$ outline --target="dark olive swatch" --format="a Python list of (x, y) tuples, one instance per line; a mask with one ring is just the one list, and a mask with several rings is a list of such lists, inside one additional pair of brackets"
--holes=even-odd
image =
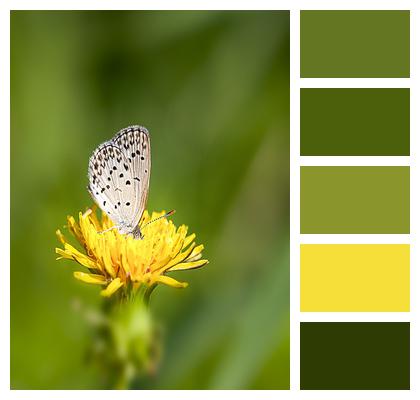
[(300, 98), (300, 129), (301, 133), (300, 144), (301, 156), (408, 156), (410, 152), (410, 90), (406, 88), (348, 88), (342, 89), (307, 88), (301, 89)]
[(314, 78), (318, 77), (333, 78), (342, 77), (401, 78), (410, 77), (410, 12), (402, 10), (312, 10), (300, 12), (300, 20), (301, 78)]
[(300, 216), (302, 234), (410, 234), (410, 169), (406, 166), (335, 166), (331, 167), (305, 166), (301, 168)]
[(300, 326), (300, 388), (304, 390), (408, 390), (410, 386), (410, 326), (408, 322), (303, 322)]

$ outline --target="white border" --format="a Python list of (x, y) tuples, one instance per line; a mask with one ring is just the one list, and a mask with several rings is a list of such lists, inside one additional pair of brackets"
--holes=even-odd
[(406, 234), (335, 234), (300, 234), (300, 244), (410, 244), (410, 235)]
[[(190, 9), (215, 10), (242, 9), (291, 10), (291, 72), (290, 76), (291, 106), (291, 163), (290, 167), (291, 179), (291, 257), (291, 299), (290, 303), (291, 317), (291, 391), (285, 391), (233, 391), (219, 391), (217, 395), (223, 398), (239, 397), (253, 399), (256, 395), (269, 399), (318, 399), (410, 399), (419, 397), (420, 356), (419, 331), (419, 316), (420, 297), (415, 289), (419, 287), (418, 224), (419, 185), (418, 162), (415, 157), (419, 152), (419, 128), (418, 113), (420, 109), (418, 71), (418, 27), (420, 23), (417, 1), (406, 0), (377, 0), (330, 1), (298, 0), (229, 0), (183, 1), (157, 0), (148, 2), (128, 0), (62, 0), (58, 2), (53, 0), (3, 0), (0, 4), (0, 26), (2, 89), (0, 97), (2, 114), (0, 121), (4, 145), (0, 147), (2, 154), (0, 161), (4, 182), (10, 186), (10, 152), (10, 101), (9, 97), (10, 79), (10, 51), (9, 44), (10, 38), (9, 13), (10, 9), (59, 9), (63, 10), (118, 9)], [(299, 321), (318, 317), (313, 313), (299, 313), (299, 244), (321, 239), (313, 235), (299, 235), (299, 165), (316, 165), (316, 161), (309, 161), (299, 155), (299, 87), (390, 87), (411, 87), (411, 156), (402, 165), (411, 165), (411, 204), (416, 204), (411, 209), (411, 235), (401, 235), (400, 243), (411, 243), (411, 313), (393, 314), (392, 318), (405, 318), (411, 321), (411, 391), (299, 391)], [(299, 9), (411, 9), (411, 79), (387, 79), (386, 85), (382, 79), (360, 79), (356, 80), (340, 79), (300, 79), (299, 74)], [(10, 272), (6, 265), (10, 263), (10, 225), (7, 213), (10, 208), (10, 196), (1, 196), (2, 213), (1, 236), (3, 272), (0, 282), (1, 302), (1, 314), (0, 344), (3, 357), (0, 362), (0, 387), (1, 399), (30, 397), (43, 399), (70, 398), (81, 396), (106, 399), (116, 397), (113, 391), (9, 391), (10, 373), (10, 323)], [(123, 398), (137, 398), (141, 396), (150, 399), (159, 399), (165, 395), (175, 398), (194, 399), (198, 396), (210, 399), (215, 395), (209, 391), (124, 391), (117, 394)], [(326, 319), (378, 318), (365, 313), (324, 313), (317, 316)], [(387, 243), (385, 237), (395, 240), (391, 235), (351, 235), (356, 243)], [(343, 235), (322, 235), (330, 242), (351, 239)], [(382, 313), (379, 317), (390, 320), (391, 316)], [(334, 160), (339, 163), (351, 162), (350, 157), (346, 160)]]
[(414, 9), (416, 5), (416, 0), (315, 0), (224, 0), (194, 0), (178, 0), (175, 5), (171, 0), (140, 1), (134, 2), (131, 0), (62, 0), (58, 2), (53, 0), (3, 0), (5, 10), (13, 9), (18, 10), (90, 10), (98, 9), (121, 10), (181, 10), (289, 10), (293, 11), (306, 10), (372, 10), (376, 9), (385, 10), (395, 10)]
[(1, 115), (0, 119), (1, 129), (1, 140), (5, 145), (1, 146), (0, 167), (2, 181), (9, 190), (7, 196), (0, 196), (1, 203), (0, 208), (1, 212), (0, 217), (2, 222), (0, 233), (0, 237), (2, 260), (2, 279), (0, 279), (1, 307), (0, 352), (3, 356), (0, 362), (0, 387), (2, 391), (9, 386), (10, 366), (10, 276), (10, 169), (10, 62), (10, 53), (9, 26), (10, 22), (8, 14), (2, 10), (0, 17), (1, 62), (2, 67), (1, 74), (3, 75), (1, 81), (3, 84), (0, 93)]
[(410, 166), (410, 156), (299, 156), (299, 162), (300, 166)]
[(300, 322), (410, 322), (410, 312), (300, 312)]
[(419, 35), (420, 13), (420, 9), (416, 1), (416, 7), (412, 7), (410, 21), (410, 67), (411, 75), (410, 79), (411, 83), (410, 104), (410, 142), (411, 152), (410, 156), (411, 160), (410, 173), (410, 228), (411, 232), (410, 261), (410, 306), (411, 314), (410, 335), (411, 339), (410, 344), (410, 356), (411, 360), (410, 367), (410, 379), (412, 392), (420, 394), (420, 345), (419, 341), (420, 303), (420, 297), (418, 289), (420, 285), (418, 268), (420, 264), (419, 251), (419, 206), (420, 202), (419, 187), (420, 178), (419, 173), (419, 162), (418, 158), (420, 153), (419, 128), (420, 130), (419, 115), (420, 105), (419, 96), (420, 84), (419, 77), (419, 53), (420, 39)]
[(410, 79), (408, 78), (334, 78), (300, 78), (300, 87), (303, 88), (370, 88), (410, 88)]

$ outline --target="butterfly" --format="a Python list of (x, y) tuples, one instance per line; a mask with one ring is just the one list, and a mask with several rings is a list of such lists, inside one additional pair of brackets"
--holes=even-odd
[[(115, 225), (109, 229), (117, 229), (122, 234), (129, 234), (138, 239), (143, 237), (139, 223), (146, 206), (148, 196), (151, 164), (151, 155), (150, 136), (147, 129), (138, 125), (133, 125), (121, 130), (110, 140), (99, 145), (93, 153), (89, 160), (88, 175), (89, 182), (88, 191), (98, 205), (110, 218)], [(161, 217), (170, 215), (174, 212), (170, 212)]]

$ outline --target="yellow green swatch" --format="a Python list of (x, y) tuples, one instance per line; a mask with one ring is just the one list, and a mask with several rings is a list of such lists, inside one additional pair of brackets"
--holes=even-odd
[(410, 234), (410, 171), (408, 166), (335, 166), (331, 167), (305, 166), (301, 168), (300, 214), (302, 234)]
[(410, 156), (410, 89), (406, 88), (302, 88), (300, 98), (301, 111), (300, 118), (300, 143), (302, 156)]
[(301, 78), (406, 78), (410, 76), (410, 12), (406, 10), (307, 10), (301, 11), (300, 20)]

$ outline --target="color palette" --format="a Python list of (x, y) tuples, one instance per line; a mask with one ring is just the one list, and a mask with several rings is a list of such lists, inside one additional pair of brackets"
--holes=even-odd
[(300, 98), (301, 114), (300, 119), (301, 156), (408, 156), (410, 152), (410, 91), (406, 88), (334, 88), (330, 89), (320, 88), (312, 88), (308, 89), (301, 89)]
[(301, 244), (301, 259), (301, 311), (308, 312), (408, 312), (410, 308), (410, 250), (409, 245), (403, 244)]
[(301, 389), (308, 390), (318, 389), (355, 390), (405, 390), (410, 388), (410, 324), (405, 322), (310, 322), (301, 324), (300, 337), (300, 375)]
[(356, 167), (352, 166), (310, 167), (301, 167), (301, 189), (300, 193), (301, 201), (301, 233), (319, 234), (323, 233), (332, 234), (407, 234), (410, 230), (410, 212), (409, 167), (400, 166), (394, 167)]
[[(300, 128), (300, 232), (298, 253), (300, 257), (299, 281), (300, 319), (300, 390), (410, 390), (410, 307), (416, 305), (410, 299), (410, 83), (411, 79), (397, 80), (392, 78), (410, 78), (410, 10), (309, 10), (300, 12), (300, 74), (301, 79), (296, 97), (300, 103), (300, 115), (293, 123)], [(404, 87), (396, 87), (401, 82)]]
[(313, 10), (309, 11), (301, 11), (300, 20), (301, 77), (308, 78), (405, 78), (410, 76), (410, 56), (409, 52), (410, 40), (410, 16), (409, 11), (401, 10), (339, 10)]

